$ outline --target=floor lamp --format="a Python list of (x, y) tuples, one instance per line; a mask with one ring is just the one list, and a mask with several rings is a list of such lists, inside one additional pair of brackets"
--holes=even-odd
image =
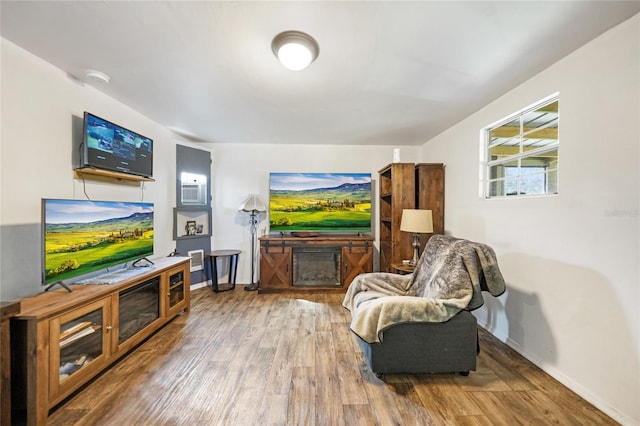
[(256, 282), (255, 278), (256, 260), (256, 249), (255, 251), (257, 236), (258, 213), (266, 211), (266, 207), (256, 194), (250, 194), (248, 198), (243, 202), (238, 210), (250, 213), (251, 250), (251, 285), (245, 286), (244, 290), (251, 291), (257, 290), (259, 286), (259, 282)]

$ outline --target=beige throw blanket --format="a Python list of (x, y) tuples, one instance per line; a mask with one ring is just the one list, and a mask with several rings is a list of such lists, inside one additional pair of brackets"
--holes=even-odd
[(463, 309), (473, 310), (481, 306), (484, 302), (481, 291), (486, 290), (495, 297), (505, 292), (505, 283), (498, 267), (494, 251), (487, 245), (442, 235), (434, 235), (429, 240), (413, 274), (405, 275), (386, 273), (371, 273), (358, 275), (351, 284), (343, 301), (343, 306), (351, 311), (352, 319), (350, 329), (364, 340), (370, 343), (382, 341), (382, 332), (394, 324), (410, 322), (445, 322)]

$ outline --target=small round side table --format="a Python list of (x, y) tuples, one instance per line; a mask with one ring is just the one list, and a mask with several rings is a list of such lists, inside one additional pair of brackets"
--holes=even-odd
[(391, 264), (391, 268), (397, 271), (395, 272), (402, 275), (413, 273), (415, 270), (415, 265), (412, 265), (399, 262), (392, 262)]
[[(210, 276), (211, 278), (213, 291), (217, 293), (224, 291), (233, 290), (235, 287), (237, 270), (238, 258), (241, 251), (234, 249), (226, 249), (222, 250), (215, 250), (205, 254), (205, 274), (208, 282)], [(218, 283), (217, 258), (229, 258), (229, 278), (227, 283)]]

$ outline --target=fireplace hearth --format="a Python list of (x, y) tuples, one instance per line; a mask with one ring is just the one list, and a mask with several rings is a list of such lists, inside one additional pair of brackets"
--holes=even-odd
[(325, 287), (340, 287), (342, 282), (340, 274), (341, 270), (341, 248), (337, 247), (303, 247), (299, 248), (293, 248), (293, 280), (292, 285), (295, 287), (312, 287), (316, 286)]

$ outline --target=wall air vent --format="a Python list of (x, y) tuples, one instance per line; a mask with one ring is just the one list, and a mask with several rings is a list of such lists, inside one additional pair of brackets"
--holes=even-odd
[(198, 250), (188, 251), (187, 254), (190, 259), (190, 270), (191, 272), (203, 270), (204, 260), (204, 250), (200, 249)]

